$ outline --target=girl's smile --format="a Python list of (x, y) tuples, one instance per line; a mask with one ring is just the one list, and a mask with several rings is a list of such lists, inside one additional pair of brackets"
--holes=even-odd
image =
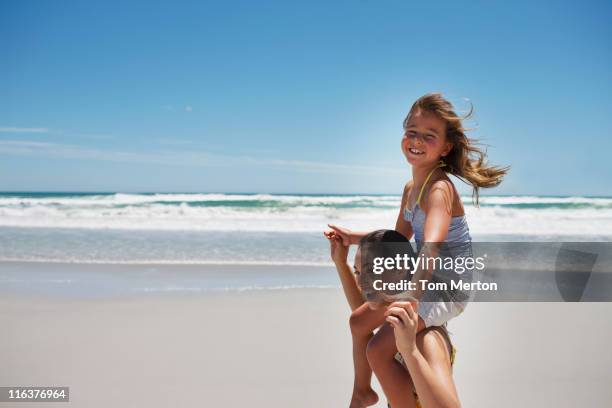
[(409, 152), (415, 155), (420, 155), (424, 154), (424, 151), (413, 148), (409, 148)]
[(425, 164), (438, 161), (440, 157), (446, 155), (450, 149), (452, 145), (446, 141), (445, 133), (446, 131), (446, 126), (444, 121), (428, 112), (419, 112), (412, 115), (406, 127), (405, 135), (402, 140), (402, 149), (407, 159), (410, 164)]

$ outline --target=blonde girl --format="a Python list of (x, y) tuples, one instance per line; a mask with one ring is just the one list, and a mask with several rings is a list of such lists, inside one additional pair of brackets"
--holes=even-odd
[[(489, 165), (486, 160), (486, 154), (466, 134), (462, 121), (471, 115), (472, 111), (462, 118), (456, 114), (451, 103), (437, 92), (420, 97), (412, 106), (403, 123), (404, 133), (401, 143), (401, 149), (412, 170), (412, 179), (405, 185), (395, 229), (409, 239), (414, 236), (420, 256), (436, 257), (440, 243), (465, 245), (471, 252), (471, 237), (460, 196), (449, 177), (453, 175), (471, 186), (473, 190), (473, 200), (477, 205), (480, 188), (496, 187), (502, 180), (508, 169)], [(368, 302), (356, 308), (351, 314), (350, 321), (353, 343), (355, 378), (350, 407), (357, 408), (373, 405), (379, 398), (370, 386), (372, 371), (376, 374), (392, 407), (415, 406), (414, 396), (406, 390), (412, 389), (412, 382), (405, 368), (394, 359), (397, 351), (393, 328), (385, 319), (388, 305)], [(444, 327), (447, 321), (460, 314), (465, 308), (470, 293), (459, 293), (457, 297), (440, 299), (418, 291), (413, 296), (419, 300), (417, 333), (428, 327), (439, 326)], [(357, 232), (335, 225), (328, 225), (332, 229), (324, 233), (328, 239), (341, 240), (344, 246), (357, 244), (368, 232)], [(421, 268), (413, 276), (413, 281), (431, 278), (434, 271)], [(348, 265), (337, 265), (339, 272), (351, 269)], [(380, 327), (377, 333), (372, 332)]]

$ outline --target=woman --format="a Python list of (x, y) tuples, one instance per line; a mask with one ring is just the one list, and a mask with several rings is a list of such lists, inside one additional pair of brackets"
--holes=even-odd
[[(415, 302), (394, 302), (368, 301), (368, 306), (373, 309), (384, 310), (385, 322), (374, 337), (373, 331), (380, 325), (377, 320), (363, 321), (358, 325), (351, 324), (354, 339), (363, 339), (367, 342), (366, 357), (361, 353), (354, 353), (355, 372), (372, 372), (358, 368), (366, 364), (377, 376), (385, 393), (393, 408), (408, 407), (459, 407), (460, 403), (452, 376), (452, 363), (454, 359), (454, 351), (445, 328), (436, 326), (425, 328), (419, 332), (417, 311), (419, 305)], [(358, 249), (355, 259), (355, 275), (347, 263), (348, 247), (334, 231), (324, 232), (330, 243), (331, 257), (336, 266), (347, 301), (353, 311), (362, 306), (366, 300), (359, 283), (362, 279), (355, 278), (362, 277), (372, 271), (360, 271), (361, 261), (361, 249)], [(354, 389), (350, 405), (351, 408), (360, 408), (375, 404), (378, 400), (378, 396), (372, 388), (366, 389)], [(387, 332), (391, 332), (395, 338), (395, 343), (392, 348), (379, 341)], [(369, 384), (369, 378), (356, 378), (354, 383)], [(358, 326), (364, 333), (354, 333)], [(353, 343), (353, 348), (360, 349), (360, 345)], [(396, 354), (398, 359), (387, 358)]]

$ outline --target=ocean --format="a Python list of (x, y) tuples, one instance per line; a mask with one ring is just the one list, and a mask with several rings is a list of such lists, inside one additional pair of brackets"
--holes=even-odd
[[(36, 282), (74, 283), (80, 279), (74, 267), (52, 268), (54, 274), (39, 271), (41, 264), (106, 265), (131, 266), (151, 278), (151, 265), (206, 266), (207, 278), (194, 283), (192, 271), (183, 276), (187, 280), (181, 283), (178, 273), (170, 283), (149, 286), (137, 283), (139, 290), (163, 290), (173, 287), (198, 290), (237, 288), (327, 286), (339, 284), (331, 269), (328, 244), (322, 234), (328, 222), (362, 231), (394, 227), (400, 204), (400, 195), (353, 195), (182, 193), (38, 193), (0, 193), (0, 287), (27, 287)], [(612, 197), (511, 196), (482, 196), (478, 207), (474, 206), (470, 197), (462, 197), (473, 240), (485, 242), (514, 241), (612, 241)], [(283, 275), (282, 270), (303, 270), (312, 269), (311, 276)], [(95, 273), (104, 273), (103, 268), (88, 268)], [(24, 280), (26, 274), (37, 276)], [(88, 285), (86, 280), (80, 290)]]

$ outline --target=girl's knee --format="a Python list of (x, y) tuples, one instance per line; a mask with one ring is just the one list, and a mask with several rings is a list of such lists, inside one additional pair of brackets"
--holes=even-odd
[(359, 309), (355, 309), (351, 314), (349, 318), (349, 324), (352, 335), (364, 335), (368, 333), (368, 331), (364, 321), (363, 316)]
[(374, 341), (373, 337), (368, 343), (366, 349), (366, 356), (371, 368), (374, 368), (374, 366), (378, 365), (379, 359), (380, 361), (379, 355), (380, 353), (379, 348)]
[(368, 304), (364, 304), (353, 311), (349, 319), (350, 328), (353, 335), (359, 337), (370, 336), (375, 329), (384, 323), (384, 310), (374, 310), (369, 307)]
[(372, 369), (375, 370), (380, 367), (393, 363), (395, 354), (397, 353), (393, 336), (383, 335), (382, 336), (376, 335), (368, 342), (366, 350), (366, 357)]

